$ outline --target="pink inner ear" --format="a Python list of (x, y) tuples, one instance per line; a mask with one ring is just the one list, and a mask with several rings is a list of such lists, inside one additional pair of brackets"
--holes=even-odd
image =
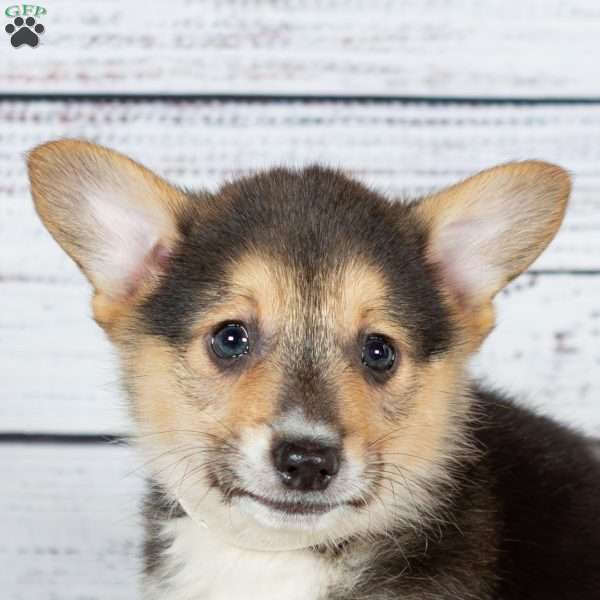
[(431, 258), (440, 268), (445, 282), (460, 305), (465, 308), (471, 305), (475, 305), (482, 301), (489, 291), (495, 287), (498, 276), (497, 270), (490, 261), (489, 250), (500, 230), (499, 223), (489, 223), (480, 219), (472, 218), (450, 223), (443, 226), (432, 241)]
[(456, 248), (448, 247), (442, 252), (435, 252), (431, 257), (440, 270), (445, 285), (451, 292), (452, 296), (461, 308), (468, 308), (470, 301), (470, 292), (469, 287), (464, 280), (464, 274), (461, 269), (462, 257), (460, 251)]
[(170, 262), (172, 251), (163, 242), (158, 241), (145, 256), (141, 264), (128, 278), (126, 290), (123, 295), (125, 300), (134, 296), (139, 290), (145, 281), (154, 276), (158, 275), (166, 270)]
[(170, 261), (172, 255), (172, 251), (165, 245), (161, 242), (157, 242), (149, 254), (152, 261), (156, 264), (159, 269), (164, 270), (166, 269)]

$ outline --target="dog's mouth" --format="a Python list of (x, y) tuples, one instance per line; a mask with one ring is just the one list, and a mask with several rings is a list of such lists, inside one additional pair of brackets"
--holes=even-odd
[(288, 515), (304, 516), (305, 515), (319, 516), (330, 512), (337, 508), (352, 503), (322, 503), (302, 501), (286, 501), (270, 499), (241, 489), (235, 489), (229, 497), (248, 498), (274, 511)]

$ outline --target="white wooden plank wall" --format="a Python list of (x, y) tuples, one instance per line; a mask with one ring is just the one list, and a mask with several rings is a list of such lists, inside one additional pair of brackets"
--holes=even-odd
[(600, 4), (594, 0), (489, 0), (269, 0), (172, 0), (167, 3), (53, 0), (44, 3), (46, 32), (38, 49), (14, 48), (0, 38), (0, 479), (3, 483), (0, 499), (0, 589), (7, 600), (135, 599), (140, 530), (135, 508), (142, 489), (142, 472), (131, 449), (99, 442), (100, 437), (125, 434), (131, 430), (110, 347), (89, 316), (89, 290), (80, 275), (45, 232), (32, 211), (24, 169), (23, 155), (35, 144), (55, 137), (86, 137), (126, 152), (176, 182), (191, 187), (215, 187), (224, 178), (274, 164), (302, 165), (316, 160), (347, 169), (376, 188), (397, 197), (423, 193), (498, 162), (529, 157), (555, 161), (570, 169), (575, 179), (572, 203), (563, 229), (545, 255), (498, 299), (499, 323), (472, 368), (489, 382), (519, 393), (523, 402), (600, 438), (600, 38)]
[(163, 2), (140, 0), (45, 0), (48, 14), (44, 19), (43, 51), (10, 53), (0, 61), (0, 80), (8, 91), (34, 93), (45, 92), (284, 94), (339, 94), (501, 97), (598, 97), (597, 41), (600, 24), (600, 4), (594, 0), (305, 0), (170, 0)]
[(0, 528), (0, 582), (1, 598), (9, 600), (131, 600), (137, 597), (137, 558), (140, 542), (140, 521), (136, 511), (143, 484), (138, 466), (130, 449), (105, 445), (82, 445), (30, 444), (3, 445), (0, 454), (0, 474), (2, 481)]

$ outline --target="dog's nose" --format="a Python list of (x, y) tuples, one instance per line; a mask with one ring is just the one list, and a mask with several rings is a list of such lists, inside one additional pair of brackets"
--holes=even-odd
[(305, 439), (292, 442), (282, 441), (277, 444), (273, 451), (273, 456), (275, 467), (284, 485), (291, 489), (304, 492), (325, 490), (339, 470), (340, 460), (340, 452), (336, 447), (324, 446)]

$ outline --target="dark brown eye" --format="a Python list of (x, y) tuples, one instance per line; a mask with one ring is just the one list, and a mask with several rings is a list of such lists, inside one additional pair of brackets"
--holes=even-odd
[(241, 323), (231, 323), (220, 327), (214, 334), (211, 341), (211, 345), (214, 353), (221, 359), (234, 359), (248, 353), (250, 349), (249, 338), (246, 328)]
[(365, 366), (374, 371), (381, 372), (389, 371), (394, 365), (396, 358), (396, 353), (394, 348), (390, 342), (382, 336), (376, 335), (369, 335), (366, 339), (362, 349), (362, 361)]

